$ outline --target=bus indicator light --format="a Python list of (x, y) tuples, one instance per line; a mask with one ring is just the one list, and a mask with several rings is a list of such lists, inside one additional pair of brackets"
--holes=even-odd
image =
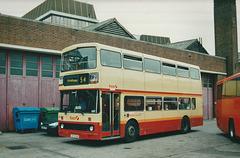
[(91, 121), (91, 117), (88, 117), (88, 121)]
[(63, 78), (61, 76), (59, 79), (59, 86), (63, 86)]

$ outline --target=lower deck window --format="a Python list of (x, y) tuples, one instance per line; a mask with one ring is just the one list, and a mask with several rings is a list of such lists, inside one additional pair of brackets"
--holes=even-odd
[(162, 97), (147, 97), (146, 100), (146, 109), (147, 111), (156, 110), (162, 110)]
[(196, 98), (192, 98), (192, 110), (195, 110), (196, 108)]
[(177, 104), (178, 106), (177, 98), (178, 97), (164, 97), (164, 110), (177, 110)]
[(140, 96), (125, 96), (124, 101), (124, 110), (127, 111), (143, 111), (144, 107), (144, 97)]
[(190, 110), (191, 108), (190, 102), (190, 98), (184, 98), (180, 97), (179, 100), (179, 110)]

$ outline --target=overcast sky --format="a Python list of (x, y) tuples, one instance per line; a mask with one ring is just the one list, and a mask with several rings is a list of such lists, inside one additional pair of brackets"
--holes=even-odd
[[(216, 54), (215, 53), (214, 34), (214, 23), (213, 0), (77, 0), (80, 1), (95, 5), (94, 6), (97, 18), (100, 22), (115, 17), (130, 33), (138, 35), (145, 34), (159, 36), (170, 37), (171, 42), (175, 42), (193, 39), (197, 39), (201, 36), (203, 45), (208, 52), (212, 55)], [(21, 17), (35, 7), (45, 1), (43, 0), (0, 0), (0, 13), (15, 16)], [(236, 0), (238, 6), (238, 2), (240, 0)], [(240, 22), (238, 19), (238, 25)], [(239, 14), (236, 16), (239, 17)]]

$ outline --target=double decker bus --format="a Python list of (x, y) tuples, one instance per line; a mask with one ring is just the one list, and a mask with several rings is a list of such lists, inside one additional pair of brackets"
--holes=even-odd
[(240, 73), (238, 73), (234, 75), (217, 82), (217, 99), (216, 114), (217, 124), (218, 128), (224, 132), (229, 134), (229, 136), (232, 141), (236, 141), (239, 136), (240, 138)]
[(95, 43), (84, 43), (68, 47), (63, 50), (61, 56), (61, 69), (59, 87), (61, 95), (61, 111), (58, 116), (59, 124), (59, 135), (61, 136), (82, 139), (98, 140), (116, 138), (124, 138), (126, 142), (131, 142), (136, 140), (137, 136), (170, 131), (179, 130), (183, 133), (189, 132), (192, 127), (203, 125), (202, 92), (201, 80), (199, 67), (192, 65), (137, 52)]

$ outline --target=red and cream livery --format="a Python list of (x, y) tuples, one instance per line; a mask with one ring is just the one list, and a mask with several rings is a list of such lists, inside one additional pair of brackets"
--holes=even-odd
[(145, 54), (122, 49), (108, 46), (96, 43), (85, 43), (68, 47), (63, 50), (61, 60), (61, 69), (59, 85), (59, 89), (61, 93), (61, 111), (58, 116), (59, 120), (59, 135), (73, 138), (99, 140), (106, 138), (123, 138), (128, 142), (135, 141), (136, 136), (170, 131), (179, 130), (183, 133), (189, 132), (192, 127), (203, 125), (202, 98), (202, 94), (201, 81), (199, 67), (192, 65)]

